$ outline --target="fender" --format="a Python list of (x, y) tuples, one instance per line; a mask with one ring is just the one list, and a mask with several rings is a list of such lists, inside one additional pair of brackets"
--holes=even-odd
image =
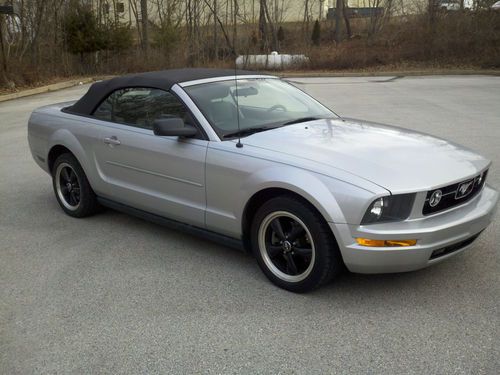
[(241, 224), (242, 219), (245, 208), (250, 199), (258, 192), (268, 188), (282, 188), (298, 194), (312, 204), (322, 215), (327, 222), (345, 223), (346, 219), (337, 201), (329, 187), (320, 179), (318, 175), (305, 170), (303, 170), (293, 167), (273, 166), (261, 170), (248, 176), (242, 183), (239, 197), (234, 201), (238, 202), (235, 213)]
[[(229, 236), (239, 237), (243, 233), (244, 217), (247, 204), (256, 193), (269, 188), (279, 188), (288, 190), (302, 197), (314, 206), (328, 223), (359, 223), (368, 205), (379, 195), (386, 195), (390, 194), (387, 190), (373, 184), (366, 184), (362, 187), (321, 173), (267, 159), (257, 158), (232, 152), (228, 158), (226, 149), (219, 149), (211, 148), (207, 157), (207, 171), (211, 172), (207, 176), (207, 198), (206, 225), (207, 229), (220, 231)], [(222, 177), (234, 195), (228, 196), (222, 196), (217, 188)], [(248, 157), (252, 158), (252, 162), (248, 162)]]

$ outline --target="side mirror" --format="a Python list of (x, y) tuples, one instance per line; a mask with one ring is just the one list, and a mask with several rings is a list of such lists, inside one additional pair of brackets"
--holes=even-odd
[(197, 134), (198, 130), (194, 127), (190, 125), (185, 125), (183, 119), (176, 117), (170, 118), (161, 118), (154, 121), (153, 126), (153, 130), (155, 135), (160, 136), (172, 136), (187, 137), (191, 137)]

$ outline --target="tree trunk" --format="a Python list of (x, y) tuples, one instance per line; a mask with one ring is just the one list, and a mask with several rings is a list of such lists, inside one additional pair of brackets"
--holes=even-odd
[(218, 13), (217, 4), (217, 0), (213, 0), (213, 17), (214, 21), (213, 30), (213, 40), (214, 56), (215, 60), (218, 60), (218, 45), (217, 34), (218, 28), (217, 23)]
[(4, 16), (0, 14), (0, 44), (1, 48), (2, 64), (2, 76), (3, 80), (6, 80), (6, 78), (8, 70), (7, 58), (5, 53), (4, 40), (3, 32)]
[(344, 4), (343, 9), (343, 15), (346, 28), (346, 30), (349, 40), (352, 36), (352, 32), (349, 17), (348, 10), (348, 6)]
[(260, 0), (259, 17), (259, 30), (261, 45), (261, 51), (264, 51), (263, 52), (267, 49), (268, 43), (268, 38), (267, 25), (265, 11), (265, 1), (267, 0)]
[(340, 43), (342, 39), (342, 27), (341, 22), (342, 24), (343, 4), (343, 0), (336, 0), (335, 19), (335, 42)]
[(148, 1), (146, 0), (141, 0), (141, 14), (142, 32), (143, 36), (142, 40), (143, 44), (142, 47), (146, 55), (147, 55), (149, 42), (148, 35), (148, 14), (147, 5)]
[(425, 49), (425, 54), (428, 59), (433, 56), (434, 45), (434, 41), (436, 33), (436, 22), (437, 4), (437, 0), (429, 0), (428, 4), (429, 22), (429, 27), (428, 40), (427, 44), (428, 48)]
[(309, 20), (310, 22), (309, 15), (309, 0), (304, 0), (304, 11), (303, 24), (303, 28), (307, 34), (309, 31)]
[(223, 35), (226, 42), (227, 46), (230, 50), (232, 54), (232, 55), (236, 57), (236, 52), (234, 47), (231, 42), (230, 38), (226, 29), (224, 26), (224, 24), (218, 15), (216, 11), (212, 6), (209, 1), (210, 0), (203, 0), (205, 4), (210, 10), (214, 15), (216, 20), (218, 23)]
[(270, 16), (269, 10), (267, 5), (267, 1), (264, 0), (263, 3), (264, 7), (265, 15), (270, 26), (272, 41), (272, 48), (273, 50), (277, 50), (278, 41), (277, 38), (277, 34), (274, 23), (273, 22), (271, 17)]
[(437, 8), (436, 4), (436, 0), (429, 0), (428, 3), (429, 23), (431, 30), (433, 29), (435, 25), (436, 13)]

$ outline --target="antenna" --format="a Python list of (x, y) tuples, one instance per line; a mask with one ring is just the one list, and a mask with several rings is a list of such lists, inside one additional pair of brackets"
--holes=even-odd
[(234, 47), (233, 47), (235, 58), (234, 67), (234, 71), (235, 90), (235, 97), (236, 107), (237, 117), (238, 137), (238, 141), (236, 145), (237, 148), (241, 148), (244, 146), (241, 142), (241, 137), (240, 130), (241, 132), (240, 123), (239, 101), (238, 95), (237, 64), (237, 56), (235, 43), (236, 41), (235, 39), (233, 42)]
[(239, 108), (238, 89), (237, 77), (236, 62), (235, 65), (235, 90), (236, 88), (235, 98), (237, 114), (237, 119), (238, 133), (239, 131), (238, 137), (238, 141), (236, 145), (237, 148), (242, 148), (243, 146), (242, 142), (241, 144), (241, 139), (240, 130), (241, 132), (240, 125), (240, 117)]

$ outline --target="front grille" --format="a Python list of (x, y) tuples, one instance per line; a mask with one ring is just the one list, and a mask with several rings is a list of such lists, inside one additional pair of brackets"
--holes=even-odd
[[(487, 170), (482, 173), (472, 178), (450, 185), (440, 188), (428, 191), (422, 212), (424, 216), (427, 215), (442, 211), (464, 203), (470, 200), (480, 192), (485, 183), (488, 171)], [(437, 204), (435, 204), (435, 199), (436, 195), (441, 195), (441, 198)]]
[(431, 260), (434, 259), (444, 256), (459, 250), (469, 245), (474, 241), (478, 238), (477, 237), (482, 233), (480, 232), (475, 235), (463, 241), (438, 249), (433, 251), (430, 258)]

